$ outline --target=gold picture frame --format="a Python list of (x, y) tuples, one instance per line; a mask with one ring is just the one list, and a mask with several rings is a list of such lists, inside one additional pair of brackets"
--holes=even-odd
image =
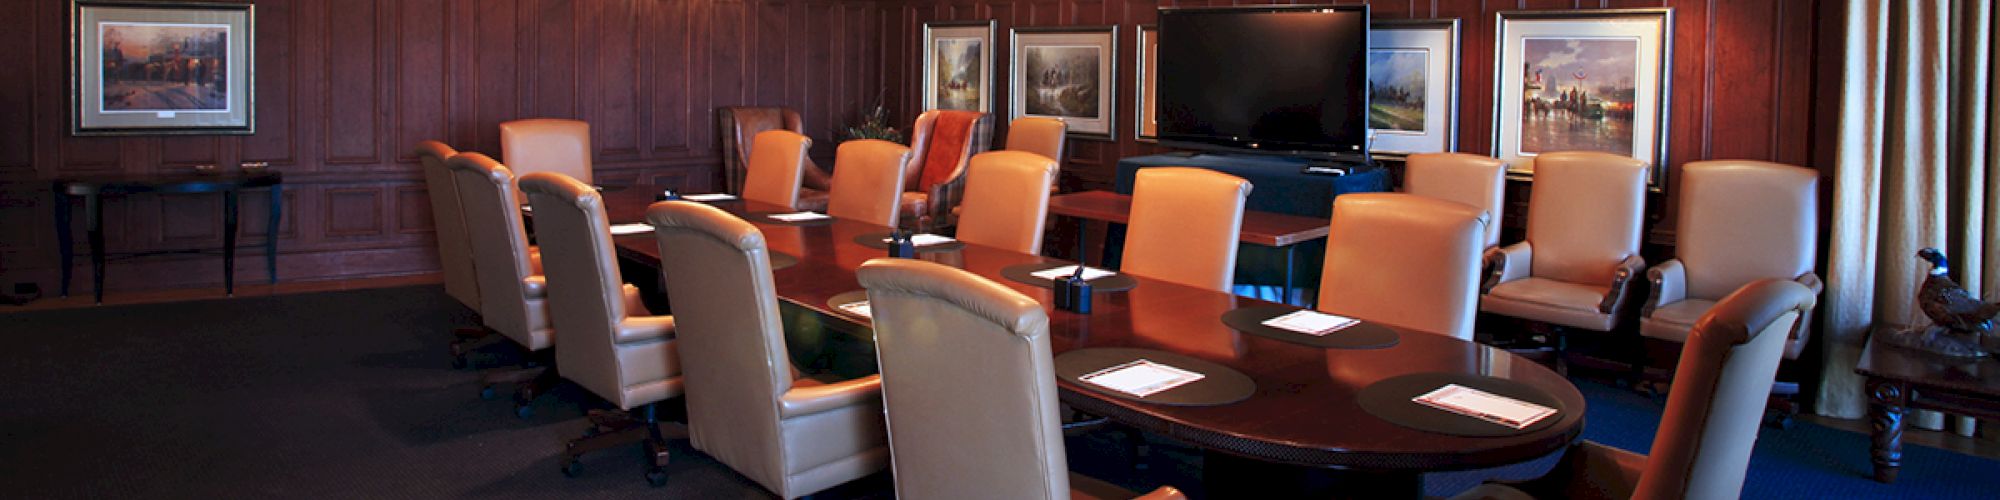
[(71, 0), (71, 134), (76, 135), (128, 135), (255, 134), (254, 5), (248, 4), (193, 2), (141, 2), (106, 0)]

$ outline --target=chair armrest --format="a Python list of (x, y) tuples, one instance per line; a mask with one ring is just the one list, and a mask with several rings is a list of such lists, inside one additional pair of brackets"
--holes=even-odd
[(542, 255), (538, 246), (531, 246), (529, 249), (529, 256), (530, 274), (536, 275), (540, 275), (544, 274), (543, 270)]
[[(1801, 316), (1794, 325), (1790, 338), (1795, 342), (1805, 343), (1811, 330), (1811, 322), (1817, 303), (1815, 302), (1801, 310)], [(1824, 290), (1824, 286), (1817, 274), (1809, 271), (1796, 277), (1794, 281), (1806, 287), (1816, 299)]]
[(547, 292), (547, 282), (545, 276), (537, 274), (526, 278), (523, 281), (524, 299), (539, 299), (546, 298)]
[(1621, 309), (1624, 301), (1629, 295), (1629, 287), (1634, 277), (1639, 276), (1645, 269), (1645, 264), (1643, 258), (1637, 255), (1628, 255), (1618, 266), (1606, 295), (1599, 305), (1599, 313), (1611, 314)]
[(933, 231), (937, 227), (950, 226), (949, 221), (953, 220), (952, 213), (960, 204), (964, 192), (965, 176), (965, 168), (960, 167), (950, 179), (933, 186), (927, 194), (927, 213), (921, 215), (926, 223), (920, 229), (926, 231)]
[(1512, 281), (1529, 276), (1531, 272), (1532, 248), (1530, 242), (1524, 241), (1515, 244), (1489, 250), (1486, 254), (1486, 266), (1489, 270), (1486, 280), (1482, 285), (1481, 294), (1486, 293), (1499, 284)]
[(1683, 264), (1677, 259), (1671, 259), (1649, 269), (1646, 274), (1651, 286), (1650, 299), (1642, 310), (1642, 317), (1650, 317), (1657, 308), (1686, 300), (1685, 271)]
[(653, 315), (649, 308), (645, 305), (639, 289), (630, 283), (626, 283), (621, 286), (622, 297), (626, 308), (625, 313), (628, 317), (633, 316), (649, 316)]
[(785, 392), (780, 398), (780, 417), (788, 419), (849, 407), (854, 405), (880, 402), (880, 375), (871, 375), (866, 377), (844, 381), (839, 383), (806, 387), (795, 387)]
[(670, 315), (665, 316), (629, 316), (615, 326), (614, 337), (614, 343), (623, 344), (673, 338), (675, 331), (675, 318)]
[(830, 174), (810, 158), (806, 158), (804, 168), (802, 169), (801, 182), (802, 187), (819, 191), (830, 191)]
[(1815, 295), (1823, 293), (1824, 287), (1819, 277), (1813, 272), (1809, 271), (1796, 277), (1794, 280), (1807, 288)]

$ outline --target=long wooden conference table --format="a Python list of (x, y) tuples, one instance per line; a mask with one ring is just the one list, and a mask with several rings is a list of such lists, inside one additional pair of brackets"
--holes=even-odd
[[(1506, 351), (1436, 334), (1402, 330), (1395, 346), (1378, 349), (1331, 349), (1238, 332), (1218, 319), (1234, 308), (1278, 304), (1136, 276), (1137, 285), (1128, 291), (1097, 293), (1092, 314), (1077, 314), (1049, 307), (1052, 346), (1056, 355), (1083, 348), (1128, 347), (1166, 351), (1216, 363), (1246, 374), (1256, 384), (1254, 393), (1239, 402), (1214, 406), (1171, 406), (1115, 397), (1067, 380), (1060, 380), (1060, 400), (1078, 410), (1108, 417), (1122, 424), (1184, 441), (1205, 450), (1206, 485), (1212, 495), (1223, 490), (1220, 482), (1269, 486), (1259, 480), (1215, 478), (1214, 470), (1286, 470), (1337, 478), (1327, 491), (1344, 497), (1419, 497), (1422, 473), (1502, 466), (1546, 456), (1576, 441), (1582, 431), (1585, 402), (1575, 387), (1553, 371)], [(1415, 373), (1475, 374), (1508, 380), (1532, 387), (1558, 399), (1564, 409), (1553, 424), (1527, 434), (1499, 437), (1471, 437), (1422, 431), (1372, 416), (1357, 403), (1357, 393), (1379, 380)], [(859, 244), (856, 237), (888, 231), (882, 226), (840, 219), (819, 226), (779, 225), (748, 214), (790, 212), (787, 207), (746, 201), (710, 203), (747, 219), (762, 231), (771, 251), (798, 258), (798, 263), (773, 271), (780, 300), (832, 320), (866, 327), (870, 320), (828, 305), (836, 295), (860, 290), (854, 271), (867, 260), (886, 256), (886, 251)], [(1052, 290), (1003, 278), (1000, 269), (1017, 264), (1064, 261), (967, 243), (959, 250), (919, 253), (920, 258), (958, 267), (999, 282), (1047, 305), (1053, 303)], [(652, 190), (628, 189), (605, 193), (606, 214), (612, 223), (644, 222), (644, 209), (654, 202)], [(614, 237), (619, 257), (657, 269), (661, 258), (651, 232)]]

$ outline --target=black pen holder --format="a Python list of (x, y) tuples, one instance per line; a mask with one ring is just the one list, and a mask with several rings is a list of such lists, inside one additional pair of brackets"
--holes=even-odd
[(887, 245), (889, 252), (889, 257), (896, 258), (915, 258), (916, 252), (911, 233), (907, 231), (897, 230), (890, 233), (890, 240)]
[(1057, 278), (1053, 286), (1056, 306), (1061, 309), (1080, 314), (1087, 314), (1091, 313), (1092, 288), (1088, 281), (1078, 276), (1073, 275)]
[(675, 201), (682, 200), (682, 196), (674, 190), (668, 189), (656, 195), (656, 201)]

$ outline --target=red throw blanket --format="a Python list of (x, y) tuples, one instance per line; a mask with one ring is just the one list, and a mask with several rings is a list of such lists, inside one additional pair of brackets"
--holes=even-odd
[(975, 111), (947, 110), (941, 112), (934, 121), (917, 188), (922, 192), (929, 192), (935, 185), (945, 182), (957, 167), (971, 139), (973, 125), (983, 114)]

